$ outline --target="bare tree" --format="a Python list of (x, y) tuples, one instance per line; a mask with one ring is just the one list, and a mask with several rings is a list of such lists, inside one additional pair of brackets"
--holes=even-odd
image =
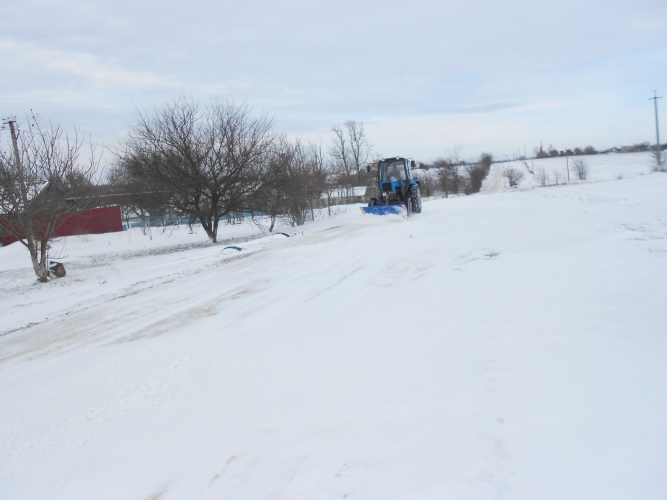
[(345, 126), (347, 131), (350, 149), (350, 155), (355, 169), (357, 173), (357, 181), (361, 183), (362, 166), (367, 163), (371, 153), (372, 147), (366, 136), (363, 123), (358, 123), (354, 121), (346, 121)]
[(463, 146), (462, 143), (458, 143), (446, 151), (446, 157), (436, 159), (434, 166), (438, 168), (440, 173), (438, 175), (440, 186), (444, 190), (446, 198), (450, 194), (457, 194), (464, 190), (464, 177), (461, 170), (465, 167), (465, 162), (462, 157)]
[(450, 159), (439, 158), (434, 161), (434, 167), (438, 169), (438, 179), (440, 187), (447, 198), (451, 194), (458, 194), (461, 184), (459, 170), (459, 165), (454, 165)]
[(484, 178), (488, 175), (493, 158), (491, 153), (482, 152), (478, 162), (465, 165), (465, 169), (468, 175), (468, 179), (464, 188), (464, 193), (469, 194), (476, 193), (480, 191)]
[(125, 181), (124, 188), (128, 194), (132, 194), (138, 204), (144, 204), (149, 211), (157, 209), (174, 215), (198, 219), (212, 242), (216, 243), (218, 225), (222, 218), (248, 209), (264, 185), (273, 137), (271, 133), (271, 121), (266, 116), (252, 117), (246, 105), (216, 101), (204, 107), (189, 99), (181, 98), (148, 115), (140, 114), (138, 124), (132, 128), (124, 144), (124, 150), (116, 162), (117, 177)]
[(547, 172), (546, 171), (543, 167), (538, 167), (534, 170), (536, 176), (540, 182), (541, 186), (544, 187), (548, 184), (549, 181)]
[(16, 131), (16, 121), (9, 122), (12, 139), (9, 149), (0, 148), (0, 233), (12, 235), (28, 249), (35, 274), (40, 282), (47, 282), (49, 277), (48, 260), (48, 247), (56, 228), (65, 215), (91, 208), (94, 204), (94, 196), (91, 192), (99, 161), (92, 146), (89, 160), (83, 165), (79, 163), (83, 141), (77, 129), (70, 135), (58, 124), (44, 125), (36, 115), (27, 117), (25, 130)]
[(524, 176), (523, 172), (513, 167), (507, 167), (504, 171), (503, 175), (508, 179), (510, 187), (516, 187), (523, 178)]
[(366, 135), (363, 123), (358, 123), (350, 120), (345, 122), (343, 126), (335, 125), (330, 129), (334, 132), (335, 137), (329, 151), (329, 153), (335, 164), (336, 169), (339, 173), (339, 181), (348, 191), (352, 188), (353, 184), (368, 183), (366, 172), (363, 167), (367, 164), (371, 154), (372, 147)]
[(464, 163), (462, 155), (463, 149), (463, 143), (457, 143), (446, 151), (448, 162), (454, 165), (460, 165)]
[(436, 186), (436, 182), (433, 176), (428, 171), (424, 171), (422, 175), (419, 175), (420, 187), (422, 192), (425, 197), (430, 197), (435, 194)]
[(351, 179), (352, 173), (354, 166), (350, 151), (350, 147), (345, 129), (337, 125), (333, 125), (331, 130), (336, 135), (330, 149), (329, 153), (341, 173), (345, 174), (340, 176), (345, 178), (345, 184), (349, 184)]
[(132, 175), (132, 170), (127, 164), (123, 164), (121, 168), (117, 167), (112, 169), (108, 175), (108, 181), (115, 193), (115, 201), (121, 206), (121, 216), (125, 219), (129, 230), (131, 216), (137, 216), (141, 221), (139, 227), (144, 235), (150, 234), (150, 214), (158, 214), (169, 204), (168, 190), (156, 179), (143, 179)]
[(547, 152), (544, 151), (543, 147), (541, 141), (539, 147), (535, 147), (533, 148), (533, 152), (534, 158), (544, 158), (548, 156)]
[(315, 205), (319, 203), (322, 195), (325, 189), (327, 170), (326, 172), (325, 161), (321, 148), (313, 144), (308, 144), (305, 148), (305, 156), (309, 165), (308, 172), (308, 178), (306, 184), (306, 189), (307, 199), (311, 215), (311, 220), (315, 221)]
[(573, 168), (575, 172), (580, 180), (586, 180), (588, 173), (588, 165), (585, 159), (581, 158), (576, 158), (572, 163)]
[(433, 163), (433, 167), (438, 168), (438, 180), (439, 186), (444, 192), (446, 198), (451, 194), (457, 194), (461, 192), (468, 194), (479, 192), (482, 183), (489, 171), (494, 157), (489, 153), (482, 153), (478, 162), (474, 163), (468, 163), (461, 158), (462, 146), (459, 144), (447, 152), (448, 156), (445, 158), (438, 158)]
[(318, 148), (312, 145), (304, 145), (299, 141), (291, 142), (282, 136), (277, 139), (272, 151), (269, 163), (270, 182), (263, 191), (259, 206), (264, 211), (271, 217), (271, 226), (269, 230), (272, 231), (277, 219), (282, 219), (292, 225), (303, 225), (309, 216), (313, 221), (315, 217), (313, 203), (318, 200), (326, 189), (326, 170), (321, 153)]
[(335, 161), (324, 162), (324, 188), (323, 192), (327, 198), (327, 206), (328, 216), (332, 217), (331, 208), (331, 202), (333, 194), (341, 188), (341, 170), (339, 165)]
[(438, 169), (438, 178), (439, 186), (443, 191), (446, 198), (451, 194), (458, 194), (461, 190), (462, 185), (461, 180), (460, 168), (463, 163), (462, 156), (463, 145), (459, 143), (446, 151), (446, 156), (438, 158), (434, 161), (433, 166)]
[(287, 202), (287, 194), (288, 184), (285, 171), (291, 161), (292, 151), (289, 142), (283, 137), (279, 137), (275, 142), (271, 149), (265, 185), (256, 195), (254, 200), (255, 206), (265, 213), (270, 217), (270, 224), (269, 231), (272, 232), (275, 226), (277, 220), (285, 215)]

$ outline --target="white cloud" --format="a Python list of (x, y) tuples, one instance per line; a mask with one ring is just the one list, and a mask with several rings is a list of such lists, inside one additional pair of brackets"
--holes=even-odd
[(157, 75), (148, 71), (131, 71), (123, 68), (119, 65), (90, 54), (64, 51), (43, 48), (32, 42), (21, 42), (5, 39), (0, 39), (0, 51), (4, 64), (11, 65), (19, 71), (34, 71), (40, 73), (60, 73), (70, 77), (79, 77), (85, 80), (85, 84), (101, 88), (113, 88), (140, 89), (160, 87), (178, 87), (179, 83), (171, 76)]

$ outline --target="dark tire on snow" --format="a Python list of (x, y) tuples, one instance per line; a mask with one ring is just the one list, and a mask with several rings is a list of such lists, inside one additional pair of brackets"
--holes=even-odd
[(410, 191), (409, 203), (411, 206), (409, 212), (416, 213), (421, 213), (422, 209), (422, 202), (420, 188), (418, 184), (415, 184)]

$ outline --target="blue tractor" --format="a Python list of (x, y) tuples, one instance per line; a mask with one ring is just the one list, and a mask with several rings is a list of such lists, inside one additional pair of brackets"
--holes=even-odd
[[(367, 207), (361, 208), (364, 213), (380, 215), (397, 214), (403, 214), (422, 213), (422, 204), (419, 180), (412, 177), (412, 171), (416, 166), (414, 160), (409, 160), (404, 158), (396, 157), (383, 159), (378, 162), (377, 185), (377, 198), (372, 198)], [(366, 169), (370, 173), (370, 165)]]

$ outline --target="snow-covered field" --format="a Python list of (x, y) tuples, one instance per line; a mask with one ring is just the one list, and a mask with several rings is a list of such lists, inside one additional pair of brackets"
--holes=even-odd
[(546, 185), (576, 184), (581, 182), (576, 175), (573, 163), (577, 160), (583, 160), (589, 169), (585, 182), (596, 182), (625, 179), (648, 174), (652, 171), (655, 161), (652, 153), (639, 153), (607, 154), (537, 159), (521, 161), (515, 161), (493, 165), (495, 176), (491, 175), (486, 181), (483, 191), (490, 192), (498, 192), (509, 189), (509, 181), (501, 175), (504, 169), (512, 167), (522, 172), (524, 176), (517, 187), (519, 189), (529, 189), (535, 187), (542, 186), (542, 174)]
[[(486, 193), (424, 202), (424, 213), (405, 220), (361, 215), (356, 208), (299, 228), (280, 228), (292, 236), (264, 236), (250, 224), (222, 228), (223, 245), (208, 245), (204, 233), (191, 234), (185, 229), (145, 236), (137, 231), (56, 241), (53, 252), (62, 254), (69, 275), (44, 285), (36, 285), (25, 250), (16, 243), (0, 251), (0, 498), (15, 499), (445, 499), (664, 499), (667, 482), (667, 174), (651, 174), (649, 163), (626, 155), (608, 156), (611, 167), (591, 163), (590, 182), (534, 189), (529, 175), (519, 189), (485, 188)], [(488, 183), (503, 165), (494, 165)], [(243, 250), (223, 249), (233, 243)]]

